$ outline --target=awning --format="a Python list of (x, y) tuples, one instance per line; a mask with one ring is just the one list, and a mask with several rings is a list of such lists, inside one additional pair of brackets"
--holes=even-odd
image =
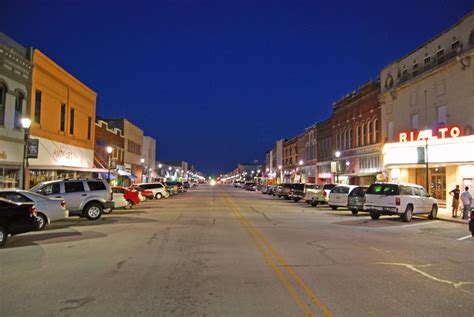
[[(108, 180), (109, 178), (108, 179), (109, 175), (108, 172), (103, 172), (99, 173), (99, 174), (102, 179)], [(114, 174), (110, 173), (110, 180), (112, 180), (116, 179), (116, 176)]]

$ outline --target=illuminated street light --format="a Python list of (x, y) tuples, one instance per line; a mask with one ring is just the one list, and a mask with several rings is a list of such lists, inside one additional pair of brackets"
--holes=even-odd
[(23, 118), (20, 120), (21, 126), (25, 129), (29, 129), (31, 125), (31, 120), (28, 118)]
[(336, 151), (335, 153), (335, 157), (338, 158), (341, 156), (341, 152), (340, 151)]
[(111, 164), (111, 153), (113, 152), (113, 148), (110, 146), (109, 145), (106, 149), (106, 151), (108, 154), (108, 179), (107, 179), (109, 184), (110, 184), (110, 180)]
[(335, 154), (336, 159), (337, 157), (336, 164), (336, 183), (339, 183), (339, 157), (341, 156), (341, 152), (340, 151), (336, 151)]
[(304, 161), (303, 163), (303, 160), (300, 160), (299, 163), (300, 166), (303, 165)]

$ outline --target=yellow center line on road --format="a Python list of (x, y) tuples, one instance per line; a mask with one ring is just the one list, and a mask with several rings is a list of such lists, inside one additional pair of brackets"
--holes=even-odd
[(278, 267), (278, 265), (284, 268), (286, 272), (301, 289), (318, 308), (322, 312), (324, 316), (332, 316), (331, 312), (307, 286), (299, 276), (286, 261), (272, 246), (262, 233), (241, 213), (239, 209), (227, 194), (223, 190), (222, 192), (224, 200), (229, 208), (240, 221), (242, 225), (249, 233), (268, 263), (272, 268), (280, 281), (286, 288), (294, 300), (306, 316), (314, 316), (309, 307), (304, 301), (293, 286), (286, 275)]

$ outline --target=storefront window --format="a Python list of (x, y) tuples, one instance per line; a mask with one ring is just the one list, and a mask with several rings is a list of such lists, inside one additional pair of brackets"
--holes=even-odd
[(30, 170), (30, 188), (42, 182), (60, 179), (81, 179), (92, 178), (92, 173), (90, 172), (73, 171), (65, 170)]
[(18, 188), (19, 186), (20, 171), (20, 167), (14, 166), (0, 166), (0, 188)]

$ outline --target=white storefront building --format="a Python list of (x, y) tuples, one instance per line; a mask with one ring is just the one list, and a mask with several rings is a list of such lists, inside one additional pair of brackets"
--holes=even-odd
[(401, 59), (387, 66), (381, 71), (382, 137), (384, 141), (383, 160), (385, 175), (392, 181), (417, 183), (425, 186), (428, 178), (428, 191), (443, 204), (451, 207), (451, 197), (449, 193), (456, 185), (473, 187), (474, 179), (474, 67), (470, 64), (474, 63), (474, 12), (461, 19), (457, 24)]

